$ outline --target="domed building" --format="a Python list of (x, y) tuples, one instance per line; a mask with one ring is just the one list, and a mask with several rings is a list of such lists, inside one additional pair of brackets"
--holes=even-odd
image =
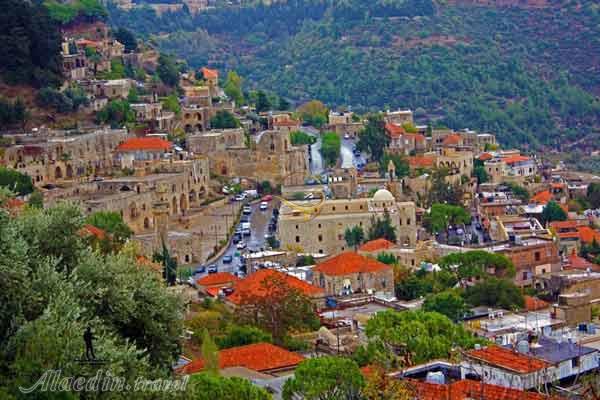
[(358, 226), (362, 228), (367, 239), (368, 232), (373, 220), (377, 218), (382, 219), (387, 212), (396, 231), (396, 245), (402, 248), (414, 248), (416, 244), (417, 231), (416, 216), (416, 208), (414, 202), (397, 202), (392, 193), (385, 189), (378, 189), (371, 198), (339, 199), (327, 200), (317, 206), (318, 211), (308, 215), (285, 205), (281, 207), (279, 220), (278, 235), (282, 248), (294, 248), (301, 252), (316, 254), (334, 255), (354, 249), (348, 247), (344, 237), (346, 229)]

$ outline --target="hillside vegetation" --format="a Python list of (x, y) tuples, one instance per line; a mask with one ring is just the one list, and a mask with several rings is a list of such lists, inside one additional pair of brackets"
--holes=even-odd
[[(267, 88), (296, 101), (317, 98), (333, 106), (350, 105), (360, 111), (399, 107), (412, 107), (423, 118), (455, 128), (467, 127), (495, 132), (504, 143), (511, 145), (553, 146), (596, 134), (600, 121), (600, 107), (597, 96), (600, 92), (600, 7), (591, 0), (556, 2), (522, 2), (523, 7), (501, 6), (496, 7), (475, 5), (471, 2), (437, 4), (427, 0), (384, 1), (366, 2), (355, 0), (337, 1), (297, 0), (266, 6), (261, 4), (242, 8), (222, 8), (193, 17), (185, 11), (158, 17), (148, 8), (127, 13), (110, 8), (112, 24), (131, 27), (144, 35), (154, 35), (157, 44), (196, 65), (207, 63), (220, 69), (235, 69), (253, 85)], [(206, 40), (190, 49), (190, 35)]]

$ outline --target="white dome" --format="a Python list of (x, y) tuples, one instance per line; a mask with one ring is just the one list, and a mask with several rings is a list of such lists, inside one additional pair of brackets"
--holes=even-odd
[(373, 200), (377, 201), (381, 201), (385, 202), (390, 201), (395, 201), (395, 199), (391, 192), (385, 189), (380, 189), (375, 192), (375, 193), (373, 197)]

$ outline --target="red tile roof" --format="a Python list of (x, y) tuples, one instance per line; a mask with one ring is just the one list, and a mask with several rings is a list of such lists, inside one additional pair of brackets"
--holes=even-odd
[(462, 139), (460, 135), (456, 134), (450, 134), (443, 139), (442, 144), (445, 145), (459, 145)]
[(156, 137), (142, 137), (136, 138), (127, 139), (116, 148), (116, 151), (167, 151), (171, 149), (172, 143), (163, 139)]
[(515, 156), (510, 156), (503, 159), (503, 161), (507, 164), (513, 164), (521, 162), (529, 161), (531, 159), (530, 158), (525, 156), (519, 155), (513, 155)]
[(15, 198), (10, 198), (6, 203), (6, 207), (11, 210), (18, 209), (22, 208), (25, 204), (25, 202), (23, 200)]
[(539, 192), (534, 195), (531, 199), (531, 201), (540, 204), (545, 204), (552, 200), (552, 194), (547, 190), (545, 191)]
[(584, 226), (579, 228), (579, 236), (581, 241), (587, 243), (592, 243), (595, 239), (597, 243), (599, 243), (600, 245), (600, 232), (591, 228), (587, 226)]
[(207, 294), (212, 297), (215, 298), (217, 297), (221, 288), (217, 287), (210, 287), (205, 289), (206, 294)]
[(106, 236), (106, 232), (102, 229), (97, 227), (90, 224), (87, 224), (83, 226), (82, 231), (83, 234), (94, 236), (99, 239), (104, 239)]
[(426, 138), (424, 135), (420, 134), (409, 133), (411, 134), (405, 134), (409, 137), (407, 138), (412, 138), (416, 141), (414, 142), (423, 142), (427, 139)]
[(227, 301), (239, 305), (243, 303), (246, 297), (269, 297), (270, 295), (265, 287), (265, 282), (271, 279), (280, 279), (288, 286), (297, 290), (310, 297), (324, 296), (324, 290), (292, 276), (272, 269), (261, 269), (250, 275), (244, 279), (238, 281), (233, 285), (234, 292), (227, 297)]
[(413, 156), (408, 158), (409, 166), (416, 168), (429, 168), (434, 166), (435, 164), (435, 157), (433, 156)]
[(197, 284), (204, 286), (209, 286), (220, 285), (235, 282), (239, 280), (239, 278), (232, 274), (228, 272), (220, 272), (213, 274), (209, 274), (197, 280)]
[(205, 79), (217, 79), (219, 74), (218, 71), (218, 70), (211, 69), (204, 67), (201, 69), (202, 74)]
[(536, 311), (545, 309), (549, 307), (550, 305), (549, 303), (542, 300), (536, 297), (528, 296), (524, 296), (525, 303), (525, 307), (527, 311)]
[(472, 350), (467, 353), (470, 358), (476, 359), (501, 368), (519, 373), (529, 373), (541, 370), (550, 366), (548, 363), (539, 359), (518, 353), (510, 349), (494, 345), (493, 345), (477, 350)]
[(465, 400), (469, 399), (486, 400), (540, 400), (551, 399), (551, 397), (542, 394), (504, 387), (471, 380), (460, 380), (448, 385), (431, 383), (411, 380), (409, 387), (413, 387), (416, 392), (416, 397), (420, 400)]
[(600, 270), (600, 266), (593, 263), (582, 257), (580, 257), (575, 254), (571, 254), (569, 257), (569, 266), (565, 269), (587, 270), (588, 268), (591, 270), (596, 271)]
[(554, 221), (550, 223), (550, 227), (556, 230), (565, 229), (570, 229), (577, 228), (578, 224), (579, 223), (575, 220), (568, 220), (564, 221)]
[(342, 276), (357, 273), (371, 273), (391, 270), (392, 267), (388, 265), (368, 257), (366, 257), (354, 252), (345, 252), (318, 264), (312, 271), (321, 272), (326, 275), (335, 276)]
[(385, 129), (388, 134), (388, 136), (396, 138), (401, 136), (405, 134), (406, 133), (405, 129), (401, 126), (391, 123), (386, 123), (385, 125)]
[(493, 159), (493, 155), (489, 153), (485, 152), (487, 153), (483, 153), (477, 158), (481, 161), (487, 161)]
[[(219, 368), (222, 369), (234, 367), (244, 367), (259, 372), (263, 372), (292, 369), (305, 359), (302, 356), (277, 346), (267, 343), (256, 343), (253, 344), (225, 349), (218, 352), (219, 356)], [(184, 374), (193, 374), (201, 371), (204, 367), (204, 363), (202, 359), (197, 359), (179, 369), (178, 372)]]
[(363, 244), (359, 249), (361, 251), (369, 252), (388, 249), (395, 247), (395, 244), (383, 238), (378, 239), (372, 240)]

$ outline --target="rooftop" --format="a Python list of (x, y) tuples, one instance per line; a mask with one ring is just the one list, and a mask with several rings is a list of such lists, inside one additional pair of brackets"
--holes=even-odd
[(361, 251), (369, 252), (388, 249), (392, 248), (396, 246), (394, 243), (383, 238), (378, 239), (372, 240), (363, 244), (359, 249)]
[[(219, 369), (235, 367), (244, 367), (254, 371), (264, 372), (289, 369), (293, 368), (303, 361), (305, 357), (269, 343), (256, 343), (253, 344), (226, 349), (218, 351), (219, 359)], [(179, 373), (186, 374), (193, 374), (204, 370), (204, 360), (199, 358), (184, 366), (178, 370)]]
[(551, 366), (546, 362), (514, 351), (509, 349), (494, 345), (491, 345), (478, 350), (472, 350), (467, 353), (470, 358), (482, 361), (488, 364), (492, 365), (515, 372), (525, 374), (535, 372)]
[(542, 337), (536, 345), (532, 345), (529, 352), (536, 357), (553, 364), (557, 364), (564, 361), (588, 354), (598, 351), (597, 349), (581, 346), (569, 341), (564, 341), (558, 342), (558, 341)]
[(530, 161), (530, 158), (525, 156), (519, 155), (515, 155), (504, 158), (503, 161), (507, 164), (515, 164)]
[(370, 273), (390, 270), (391, 266), (380, 262), (371, 258), (363, 256), (357, 253), (351, 252), (345, 252), (327, 260), (317, 265), (313, 270), (315, 272), (321, 272), (327, 275), (335, 275), (340, 276), (357, 273)]
[(172, 143), (163, 139), (156, 137), (143, 137), (139, 138), (135, 138), (127, 139), (116, 148), (116, 151), (167, 151), (171, 149)]
[(421, 400), (466, 400), (470, 399), (487, 400), (539, 400), (550, 399), (550, 397), (537, 393), (530, 392), (489, 384), (483, 382), (471, 380), (461, 380), (447, 385), (411, 380), (411, 386), (417, 391), (417, 397)]
[(223, 284), (233, 282), (239, 281), (239, 278), (232, 274), (228, 272), (219, 272), (214, 274), (209, 274), (197, 280), (197, 284), (204, 286), (210, 286)]
[(218, 70), (206, 68), (207, 67), (204, 67), (200, 69), (205, 79), (217, 79), (219, 75)]

